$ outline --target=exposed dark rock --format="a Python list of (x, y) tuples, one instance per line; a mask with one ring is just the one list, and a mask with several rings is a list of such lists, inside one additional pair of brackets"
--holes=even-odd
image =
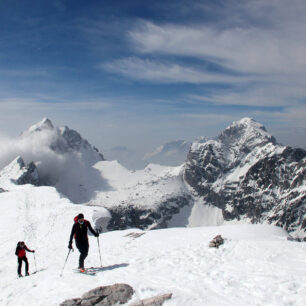
[(66, 141), (67, 146), (64, 150), (64, 152), (68, 150), (72, 150), (74, 151), (81, 152), (84, 150), (88, 151), (88, 152), (92, 151), (93, 152), (97, 155), (97, 161), (100, 160), (104, 160), (104, 156), (100, 153), (96, 147), (91, 146), (87, 140), (82, 138), (80, 134), (76, 131), (65, 126), (65, 127), (60, 128), (60, 132), (62, 136)]
[(14, 183), (18, 185), (30, 184), (38, 186), (40, 183), (38, 172), (36, 167), (34, 163), (32, 162), (27, 165), (25, 163), (22, 157), (18, 156), (15, 160), (13, 160), (10, 164), (0, 171), (0, 178), (10, 180)]
[(60, 304), (60, 306), (110, 306), (114, 305), (123, 304), (127, 302), (133, 295), (134, 291), (132, 287), (126, 284), (115, 284), (108, 286), (101, 286), (91, 290), (83, 294), (81, 298), (76, 298), (67, 300)]
[(23, 167), (24, 171), (22, 175), (17, 179), (15, 180), (16, 184), (21, 185), (27, 184), (31, 184), (37, 186), (41, 185), (40, 184), (39, 177), (36, 165), (32, 162), (31, 162), (27, 165), (23, 164), (22, 169)]
[(174, 215), (179, 213), (181, 208), (185, 206), (190, 205), (192, 199), (190, 195), (186, 195), (167, 199), (158, 205), (155, 209), (149, 208), (140, 208), (135, 205), (130, 204), (126, 205), (122, 205), (116, 206), (112, 208), (108, 208), (112, 216), (111, 220), (108, 224), (108, 230), (121, 230), (129, 228), (150, 229), (166, 228), (168, 223)]
[(212, 239), (209, 244), (209, 248), (210, 247), (220, 248), (218, 247), (224, 243), (224, 240), (221, 235), (218, 235)]

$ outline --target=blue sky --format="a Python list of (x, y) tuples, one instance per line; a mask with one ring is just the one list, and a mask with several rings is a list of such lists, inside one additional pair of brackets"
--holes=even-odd
[(0, 133), (14, 136), (44, 117), (48, 117), (57, 125), (67, 125), (77, 130), (92, 143), (102, 150), (121, 145), (132, 147), (145, 152), (165, 142), (177, 139), (191, 140), (201, 135), (214, 136), (233, 121), (248, 116), (264, 124), (271, 133), (281, 142), (289, 145), (306, 147), (306, 54), (306, 2), (302, 0), (243, 1), (233, 0), (201, 1), (118, 1), (72, 0), (38, 1), (0, 0)]

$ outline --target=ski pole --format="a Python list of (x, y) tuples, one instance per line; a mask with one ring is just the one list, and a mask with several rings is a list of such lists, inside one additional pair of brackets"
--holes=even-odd
[(68, 259), (70, 253), (72, 249), (69, 249), (69, 251), (66, 258), (64, 265), (61, 272), (60, 277), (62, 277), (65, 266)]
[(36, 270), (35, 273), (37, 273), (37, 267), (36, 262), (35, 253), (33, 252), (34, 259), (35, 269)]
[(99, 252), (100, 262), (101, 268), (102, 266), (101, 254), (100, 249), (99, 238), (97, 237), (98, 246)]

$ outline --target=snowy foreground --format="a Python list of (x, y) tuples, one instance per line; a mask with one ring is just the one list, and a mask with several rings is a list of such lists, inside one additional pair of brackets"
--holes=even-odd
[[(90, 221), (93, 212), (98, 208), (71, 204), (66, 198), (61, 198), (54, 188), (25, 186), (8, 186), (9, 192), (0, 193), (0, 203), (2, 214), (0, 226), (1, 253), (0, 251), (1, 268), (0, 305), (57, 305), (66, 299), (81, 296), (84, 292), (101, 285), (108, 285), (116, 283), (127, 283), (135, 289), (133, 301), (172, 291), (173, 297), (163, 305), (305, 305), (306, 297), (306, 244), (288, 241), (287, 235), (282, 229), (266, 225), (233, 225), (214, 227), (176, 228), (144, 232), (134, 229), (105, 233), (100, 236), (103, 268), (94, 276), (76, 274), (71, 270), (77, 266), (78, 252), (71, 253), (62, 277), (60, 275), (68, 250), (68, 240), (74, 216), (82, 211)], [(26, 278), (17, 279), (17, 260), (14, 254), (16, 245), (19, 240), (24, 240), (29, 248), (35, 249), (38, 273)], [(85, 265), (96, 267), (100, 266), (97, 238), (90, 236), (90, 251)], [(218, 249), (207, 248), (209, 241), (219, 233), (226, 239), (225, 244)], [(33, 254), (29, 253), (30, 273), (35, 271)], [(134, 232), (144, 234), (136, 239), (127, 235)]]

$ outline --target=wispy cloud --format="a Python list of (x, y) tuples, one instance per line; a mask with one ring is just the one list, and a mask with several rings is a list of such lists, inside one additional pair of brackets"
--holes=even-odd
[[(103, 66), (107, 70), (135, 80), (162, 83), (180, 83), (184, 82), (192, 84), (211, 83), (222, 83), (235, 84), (234, 88), (216, 92), (204, 92), (203, 96), (194, 96), (198, 101), (202, 100), (215, 104), (235, 105), (284, 106), (292, 106), (301, 103), (305, 103), (306, 97), (305, 83), (306, 79), (306, 42), (305, 38), (306, 28), (306, 1), (296, 0), (293, 6), (291, 1), (285, 0), (267, 2), (262, 0), (242, 2), (234, 1), (223, 2), (218, 11), (213, 11), (214, 7), (203, 2), (198, 2), (194, 9), (215, 15), (215, 21), (205, 22), (204, 17), (202, 23), (184, 25), (177, 23), (159, 23), (148, 21), (143, 21), (129, 31), (128, 36), (134, 49), (138, 53), (137, 57), (124, 58), (108, 63)], [(204, 70), (188, 65), (188, 62), (177, 61), (175, 57), (180, 58), (185, 57), (218, 65), (222, 71)]]
[(130, 57), (99, 65), (103, 68), (111, 72), (119, 74), (140, 81), (152, 81), (158, 83), (191, 83), (195, 84), (206, 83), (231, 83), (244, 82), (244, 78), (240, 77), (214, 73), (195, 69), (187, 66), (174, 63), (165, 63), (161, 61), (137, 58), (138, 57)]
[[(245, 10), (249, 9), (248, 14), (253, 16), (263, 6), (270, 10), (272, 16), (268, 25), (260, 25), (245, 21), (232, 27), (220, 27), (220, 23), (204, 24), (189, 26), (174, 24), (159, 25), (151, 22), (144, 22), (137, 28), (129, 32), (131, 41), (139, 52), (146, 54), (165, 54), (189, 56), (212, 60), (229, 68), (249, 73), (255, 73), (272, 75), (282, 73), (288, 75), (305, 75), (306, 61), (305, 57), (306, 51), (306, 43), (305, 38), (306, 22), (304, 17), (306, 12), (306, 3), (301, 1), (295, 1), (295, 11), (290, 10), (290, 16), (287, 9), (292, 4), (287, 1), (279, 1), (269, 2), (264, 6), (262, 1), (250, 1), (251, 5), (245, 6)], [(238, 15), (231, 10), (227, 14)], [(225, 6), (224, 10), (229, 9)]]
[(230, 90), (212, 90), (212, 92), (201, 95), (192, 94), (187, 97), (192, 100), (208, 102), (217, 105), (232, 105), (255, 106), (265, 107), (276, 106), (289, 106), (293, 107), (301, 104), (301, 102), (306, 96), (306, 88), (292, 83), (281, 86), (278, 84), (268, 83), (262, 82), (262, 83), (249, 86), (235, 88)]

